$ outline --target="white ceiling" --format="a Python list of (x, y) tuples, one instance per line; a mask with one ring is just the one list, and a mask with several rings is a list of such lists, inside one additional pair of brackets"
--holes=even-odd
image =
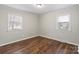
[(32, 4), (5, 4), (10, 7), (11, 7), (22, 10), (34, 13), (39, 14), (41, 14), (52, 11), (63, 8), (68, 7), (74, 5), (72, 4), (43, 4), (45, 5), (41, 8), (38, 8), (36, 7)]

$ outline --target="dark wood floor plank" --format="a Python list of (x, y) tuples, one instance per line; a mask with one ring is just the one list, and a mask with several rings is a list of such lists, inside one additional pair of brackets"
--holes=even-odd
[(0, 47), (0, 53), (3, 54), (77, 54), (78, 52), (78, 46), (66, 43), (61, 42), (51, 39), (50, 39), (43, 37), (37, 36), (39, 37), (36, 37), (25, 40), (17, 42), (3, 46)]

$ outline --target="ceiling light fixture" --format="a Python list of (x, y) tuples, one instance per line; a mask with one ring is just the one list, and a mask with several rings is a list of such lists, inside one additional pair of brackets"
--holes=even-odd
[(36, 4), (34, 5), (38, 8), (42, 8), (43, 6), (43, 4)]

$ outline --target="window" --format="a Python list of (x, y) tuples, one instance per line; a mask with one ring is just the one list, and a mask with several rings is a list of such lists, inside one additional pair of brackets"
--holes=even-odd
[(21, 29), (22, 29), (22, 18), (23, 17), (19, 16), (8, 14), (8, 30)]
[(70, 28), (70, 15), (63, 15), (65, 16), (61, 16), (57, 17), (57, 29), (65, 30), (69, 30)]

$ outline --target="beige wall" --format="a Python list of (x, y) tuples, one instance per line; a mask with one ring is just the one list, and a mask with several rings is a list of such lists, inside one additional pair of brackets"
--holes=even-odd
[[(77, 6), (73, 6), (75, 7), (70, 7), (58, 10), (57, 10), (53, 12), (51, 12), (41, 15), (40, 22), (40, 28), (41, 26), (40, 31), (40, 35), (46, 37), (51, 38), (55, 38), (57, 40), (70, 43), (72, 44), (76, 44), (79, 45), (79, 10)], [(62, 15), (67, 15), (65, 14), (70, 14), (70, 18), (71, 30), (70, 31), (58, 30), (56, 28), (56, 17)]]
[[(23, 11), (22, 11), (15, 9), (4, 6), (0, 5), (0, 44), (2, 44), (14, 41), (19, 40), (25, 38), (34, 37), (32, 36), (37, 36), (38, 35), (38, 31), (37, 26), (38, 28), (38, 23), (37, 18), (38, 20), (38, 15), (37, 15)], [(8, 12), (10, 14), (19, 15), (23, 17), (23, 30), (16, 30), (8, 31)]]

